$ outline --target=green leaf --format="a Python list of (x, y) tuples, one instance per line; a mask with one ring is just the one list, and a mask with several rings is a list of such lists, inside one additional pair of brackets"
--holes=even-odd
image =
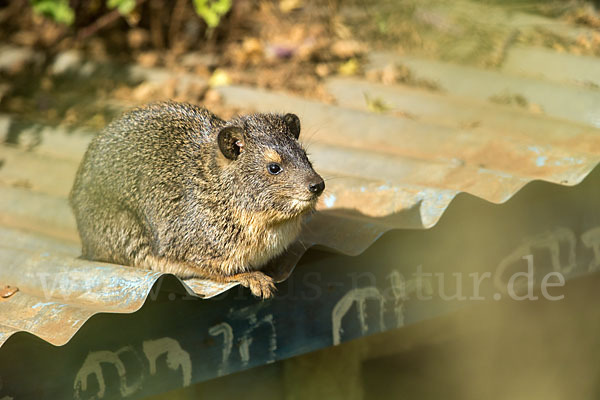
[(231, 0), (192, 0), (197, 14), (204, 19), (209, 28), (215, 28), (219, 24), (221, 17), (227, 13), (231, 8), (232, 3)]
[(107, 2), (107, 6), (111, 9), (117, 8), (120, 14), (125, 15), (127, 15), (131, 13), (135, 8), (136, 4), (136, 0), (108, 0)]
[(70, 8), (68, 0), (31, 0), (31, 2), (33, 9), (36, 14), (43, 15), (50, 18), (59, 23), (62, 23), (68, 25), (72, 24), (74, 20), (74, 11)]

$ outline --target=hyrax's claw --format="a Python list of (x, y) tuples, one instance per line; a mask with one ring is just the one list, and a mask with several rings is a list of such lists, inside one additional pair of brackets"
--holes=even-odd
[(267, 275), (262, 272), (258, 271), (254, 271), (252, 272), (248, 272), (235, 275), (233, 278), (237, 281), (242, 285), (249, 288), (254, 296), (260, 297), (264, 299), (272, 297), (276, 289), (273, 279)]

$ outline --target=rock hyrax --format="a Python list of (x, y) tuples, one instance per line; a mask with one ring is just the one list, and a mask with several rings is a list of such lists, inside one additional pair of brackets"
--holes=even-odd
[(224, 121), (203, 108), (185, 103), (163, 102), (138, 108), (125, 114), (102, 130), (92, 141), (79, 168), (70, 197), (82, 242), (83, 258), (127, 265), (171, 273), (183, 278), (198, 277), (223, 282), (236, 281), (250, 288), (255, 296), (270, 297), (274, 290), (273, 280), (260, 270), (270, 260), (284, 251), (298, 237), (303, 216), (312, 211), (325, 186), (322, 178), (314, 170), (298, 140), (301, 123), (295, 114), (252, 114)]

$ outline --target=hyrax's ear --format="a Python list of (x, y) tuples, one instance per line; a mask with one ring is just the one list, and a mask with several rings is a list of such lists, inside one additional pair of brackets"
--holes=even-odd
[(225, 157), (231, 160), (235, 160), (243, 150), (244, 142), (244, 134), (242, 129), (238, 127), (234, 126), (229, 126), (220, 130), (218, 134), (218, 145), (221, 152)]
[(284, 120), (290, 131), (297, 140), (299, 137), (301, 127), (299, 118), (294, 114), (290, 113), (289, 113), (284, 116)]

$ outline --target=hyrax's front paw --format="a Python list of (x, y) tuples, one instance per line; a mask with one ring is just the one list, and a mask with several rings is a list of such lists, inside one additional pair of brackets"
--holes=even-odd
[(272, 297), (276, 289), (273, 279), (262, 272), (258, 271), (254, 271), (250, 272), (247, 272), (234, 275), (232, 280), (237, 281), (242, 285), (249, 288), (253, 295), (264, 299)]

